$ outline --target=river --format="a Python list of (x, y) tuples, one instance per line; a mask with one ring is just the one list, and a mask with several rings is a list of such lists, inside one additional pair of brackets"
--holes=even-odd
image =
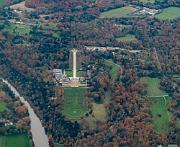
[(35, 147), (49, 147), (48, 140), (48, 138), (45, 132), (44, 127), (43, 127), (41, 122), (37, 115), (36, 115), (34, 111), (30, 105), (24, 98), (25, 97), (20, 96), (19, 92), (15, 89), (15, 87), (10, 84), (7, 80), (2, 79), (3, 82), (8, 85), (8, 86), (12, 91), (15, 95), (16, 96), (20, 98), (21, 102), (25, 104), (28, 108), (29, 115), (31, 120), (31, 130), (33, 141), (35, 145)]

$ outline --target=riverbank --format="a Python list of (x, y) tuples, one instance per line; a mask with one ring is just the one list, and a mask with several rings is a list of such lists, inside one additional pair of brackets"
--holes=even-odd
[(48, 142), (48, 138), (46, 134), (45, 133), (44, 127), (43, 127), (41, 122), (40, 119), (39, 119), (30, 105), (24, 98), (24, 97), (21, 96), (14, 86), (10, 84), (7, 80), (3, 79), (1, 80), (9, 87), (16, 97), (19, 97), (20, 101), (26, 105), (28, 109), (29, 117), (30, 115), (31, 125), (31, 130), (33, 141), (35, 145), (35, 147), (49, 147)]

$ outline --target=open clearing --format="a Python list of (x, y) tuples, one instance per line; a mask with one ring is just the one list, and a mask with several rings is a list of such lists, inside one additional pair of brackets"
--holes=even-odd
[(170, 20), (175, 19), (180, 17), (180, 8), (176, 7), (168, 7), (170, 8), (162, 9), (164, 10), (160, 13), (156, 15), (155, 14), (155, 18), (161, 19), (164, 20)]
[(100, 14), (100, 18), (115, 18), (126, 17), (130, 15), (131, 14), (136, 11), (136, 9), (132, 7), (128, 6), (124, 7), (114, 9), (104, 12)]
[(129, 34), (127, 35), (126, 36), (117, 38), (116, 40), (122, 42), (132, 42), (137, 41), (137, 40), (134, 35)]
[(71, 119), (75, 119), (75, 120), (79, 119), (84, 116), (87, 111), (86, 102), (85, 104), (86, 94), (86, 90), (88, 89), (81, 87), (74, 87), (70, 88), (70, 87), (67, 88), (68, 87), (64, 88), (64, 108), (63, 113), (67, 118)]
[(152, 98), (153, 103), (150, 108), (151, 114), (152, 112), (153, 120), (153, 124), (156, 129), (156, 131), (161, 133), (162, 132), (167, 133), (169, 129), (169, 114), (166, 106), (166, 102), (164, 101), (163, 97), (155, 97), (157, 98)]
[(145, 78), (141, 78), (141, 81), (145, 84), (147, 84), (147, 96), (160, 96), (167, 95), (167, 93), (161, 90), (160, 87), (160, 79), (156, 78), (144, 77)]
[(3, 5), (5, 2), (5, 0), (0, 0), (0, 5)]
[(155, 3), (155, 0), (140, 0), (140, 2), (147, 3)]
[(7, 109), (5, 102), (1, 101), (0, 102), (0, 112), (7, 111), (8, 111), (8, 107)]
[(176, 127), (180, 129), (180, 120), (177, 120), (176, 123)]
[(27, 135), (12, 135), (8, 136), (0, 136), (0, 147), (29, 147), (29, 140)]
[(141, 78), (142, 83), (146, 84), (147, 86), (147, 98), (151, 99), (152, 103), (152, 106), (151, 104), (150, 109), (152, 116), (153, 125), (155, 129), (158, 133), (167, 133), (169, 129), (169, 120), (170, 118), (169, 113), (167, 109), (167, 105), (166, 104), (170, 101), (170, 97), (166, 95), (168, 94), (167, 93), (161, 90), (160, 87), (160, 79), (156, 78), (144, 77), (145, 78)]
[[(85, 77), (85, 71), (83, 70), (78, 70), (77, 73), (77, 77)], [(66, 73), (67, 77), (73, 77), (73, 71), (71, 70), (66, 70)]]
[(92, 103), (93, 107), (93, 113), (96, 120), (102, 121), (106, 121), (106, 112), (105, 105), (104, 104), (100, 104)]
[(117, 78), (118, 74), (119, 69), (120, 71), (120, 66), (117, 64), (109, 60), (105, 60), (104, 62), (106, 66), (110, 67), (111, 68), (110, 73), (111, 77), (113, 81)]
[(28, 34), (29, 34), (29, 33), (31, 29), (31, 27), (26, 25), (16, 24), (11, 23), (11, 24), (6, 26), (5, 30), (6, 30), (12, 33), (21, 34), (25, 34), (23, 35)]
[(54, 142), (54, 147), (63, 147), (61, 144), (55, 143)]
[[(3, 100), (3, 99), (0, 98), (0, 112), (8, 111), (8, 107), (7, 109), (6, 104)], [(0, 87), (2, 90), (3, 84), (3, 83), (0, 79)], [(4, 96), (3, 97), (4, 99)]]

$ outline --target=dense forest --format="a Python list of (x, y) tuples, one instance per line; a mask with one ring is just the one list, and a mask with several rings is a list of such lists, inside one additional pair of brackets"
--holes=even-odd
[[(133, 17), (109, 18), (99, 18), (101, 12), (107, 11), (116, 8), (131, 5), (145, 6), (154, 9), (160, 9), (172, 6), (180, 7), (180, 4), (178, 0), (162, 2), (155, 1), (155, 4), (138, 2), (133, 0), (129, 1), (119, 0), (77, 0), (73, 1), (57, 0), (26, 0), (25, 6), (35, 8), (35, 11), (19, 15), (10, 9), (0, 9), (0, 75), (11, 82), (30, 103), (42, 121), (46, 131), (50, 138), (50, 146), (55, 142), (67, 146), (101, 146), (105, 147), (114, 146), (154, 146), (172, 144), (180, 144), (179, 127), (177, 124), (180, 118), (179, 104), (180, 100), (179, 59), (180, 37), (180, 18), (173, 20), (162, 20), (152, 17), (145, 16)], [(56, 99), (52, 99), (57, 95), (57, 87), (51, 71), (56, 68), (65, 69), (69, 69), (69, 53), (70, 49), (75, 47), (81, 50), (83, 58), (83, 69), (90, 72), (89, 86), (87, 97), (88, 112), (85, 117), (80, 120), (73, 121), (66, 118), (62, 113), (63, 101), (61, 89)], [(148, 86), (141, 81), (142, 77), (160, 78), (160, 89), (166, 92), (171, 97), (171, 101), (167, 105), (168, 112), (172, 114), (168, 123), (169, 128), (167, 132), (159, 132), (155, 130), (152, 121), (152, 115), (150, 108), (152, 101), (146, 98), (147, 90)], [(103, 104), (105, 108), (107, 117), (105, 121), (97, 121), (92, 125), (89, 119), (92, 115), (93, 111), (92, 103)], [(97, 51), (99, 50), (91, 51), (86, 50), (86, 46), (105, 47), (117, 47), (128, 50)], [(137, 41), (120, 41), (117, 39), (130, 34), (135, 37)], [(14, 27), (10, 20), (24, 21), (23, 30), (19, 29), (19, 24)], [(112, 72), (113, 66), (106, 65), (106, 61), (110, 61), (119, 66), (113, 75)], [(134, 53), (134, 49), (139, 51)], [(45, 17), (41, 17), (44, 13)]]

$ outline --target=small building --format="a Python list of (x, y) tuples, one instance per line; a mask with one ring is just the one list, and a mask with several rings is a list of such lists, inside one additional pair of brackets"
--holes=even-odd
[(53, 73), (55, 77), (55, 79), (59, 81), (65, 77), (65, 73), (61, 70), (63, 69), (53, 69)]

